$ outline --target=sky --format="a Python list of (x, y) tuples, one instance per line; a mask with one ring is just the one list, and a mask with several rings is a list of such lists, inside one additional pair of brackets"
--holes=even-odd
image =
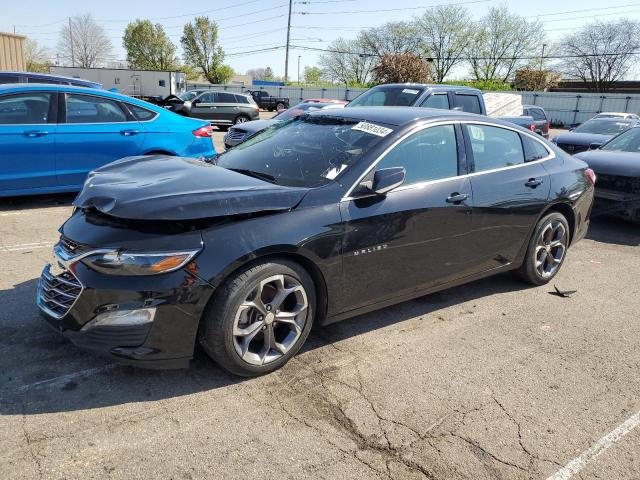
[[(69, 16), (91, 13), (98, 23), (104, 27), (113, 45), (113, 60), (122, 61), (127, 57), (122, 45), (122, 35), (127, 24), (136, 19), (148, 19), (161, 24), (180, 51), (179, 43), (183, 25), (199, 15), (207, 15), (218, 23), (220, 42), (226, 53), (225, 63), (231, 66), (237, 73), (244, 74), (249, 69), (270, 66), (276, 75), (284, 75), (285, 49), (287, 24), (288, 0), (226, 0), (202, 2), (179, 2), (164, 0), (115, 0), (96, 2), (84, 0), (29, 0), (25, 3), (15, 0), (0, 0), (0, 31), (16, 32), (37, 40), (40, 45), (47, 47), (54, 62), (59, 33)], [(360, 29), (378, 26), (390, 21), (410, 20), (431, 6), (453, 3), (467, 9), (474, 18), (479, 18), (492, 6), (507, 5), (511, 11), (533, 20), (537, 19), (542, 22), (550, 41), (596, 20), (613, 20), (625, 17), (640, 20), (640, 3), (627, 0), (518, 0), (506, 2), (501, 0), (368, 0), (293, 0), (291, 24), (291, 45), (289, 65), (289, 80), (297, 81), (299, 59), (301, 76), (305, 66), (317, 65), (319, 53), (297, 47), (324, 48), (337, 37), (354, 38)]]

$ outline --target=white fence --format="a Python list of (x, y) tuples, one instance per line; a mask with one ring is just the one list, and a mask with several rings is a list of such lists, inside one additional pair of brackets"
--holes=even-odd
[[(552, 122), (567, 125), (574, 125), (579, 124), (591, 118), (598, 113), (607, 111), (620, 112), (640, 113), (640, 95), (626, 94), (615, 94), (555, 92), (514, 92), (508, 92), (522, 95), (522, 103), (528, 105), (537, 105), (544, 108)], [(332, 88), (310, 88), (289, 86), (283, 87), (248, 87), (237, 85), (190, 84), (188, 88), (210, 88), (243, 93), (250, 89), (255, 90), (259, 89), (267, 91), (270, 95), (286, 97), (290, 99), (291, 104), (310, 98), (328, 98), (346, 100), (352, 100), (367, 89), (338, 87)]]

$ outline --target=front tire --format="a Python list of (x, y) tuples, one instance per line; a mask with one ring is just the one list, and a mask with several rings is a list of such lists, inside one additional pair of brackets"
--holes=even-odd
[(286, 107), (284, 103), (280, 102), (279, 101), (276, 105), (276, 111), (281, 112), (279, 111), (285, 110)]
[(558, 212), (553, 212), (540, 219), (531, 237), (523, 263), (515, 273), (525, 282), (538, 286), (546, 284), (558, 273), (564, 261), (569, 242), (569, 226), (565, 216)]
[(234, 274), (222, 284), (205, 311), (199, 333), (199, 341), (208, 355), (224, 369), (233, 374), (246, 377), (266, 374), (281, 367), (296, 354), (306, 340), (314, 320), (316, 300), (314, 282), (306, 270), (296, 263), (286, 260), (272, 260), (253, 264)]

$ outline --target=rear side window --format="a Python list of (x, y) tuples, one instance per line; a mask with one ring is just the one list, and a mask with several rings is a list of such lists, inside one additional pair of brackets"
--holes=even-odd
[(449, 99), (447, 94), (435, 94), (429, 96), (420, 106), (428, 108), (445, 109), (450, 109)]
[(234, 94), (222, 92), (218, 92), (216, 95), (216, 102), (219, 103), (237, 103), (236, 101), (236, 97)]
[(523, 164), (525, 160), (522, 142), (519, 133), (503, 128), (484, 125), (468, 124), (466, 127), (470, 138), (474, 160), (475, 172), (479, 172)]
[(28, 124), (46, 124), (48, 119), (52, 94), (41, 92), (31, 92), (0, 97), (0, 124), (5, 125)]
[(406, 138), (389, 152), (376, 166), (376, 170), (392, 167), (405, 167), (406, 175), (404, 185), (409, 185), (423, 182), (458, 176), (458, 160), (455, 127), (451, 125), (441, 125), (422, 130)]
[(128, 120), (124, 112), (118, 103), (112, 100), (106, 98), (77, 94), (67, 94), (66, 109), (66, 123), (110, 123), (125, 122)]
[(157, 113), (142, 107), (135, 105), (131, 104), (127, 104), (130, 110), (133, 114), (137, 120), (146, 121), (150, 120), (155, 117)]
[(242, 95), (235, 95), (235, 102), (238, 103), (245, 104), (249, 104), (249, 102), (248, 98)]
[(529, 109), (529, 115), (531, 115), (535, 121), (546, 121), (547, 119), (544, 113), (539, 109), (535, 109), (531, 108), (533, 109)]
[(458, 107), (462, 109), (462, 111), (470, 113), (476, 113), (478, 114), (482, 113), (478, 96), (474, 95), (466, 94), (455, 94), (455, 107)]
[(522, 135), (522, 141), (524, 148), (525, 157), (525, 161), (528, 162), (539, 160), (548, 156), (550, 153), (545, 146), (541, 143), (532, 138), (527, 135)]

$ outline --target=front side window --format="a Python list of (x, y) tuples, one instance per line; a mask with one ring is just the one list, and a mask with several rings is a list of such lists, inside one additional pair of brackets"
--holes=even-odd
[(201, 95), (197, 98), (198, 102), (203, 104), (210, 103), (215, 103), (216, 99), (215, 94), (214, 92), (206, 92)]
[(418, 88), (413, 88), (410, 86), (400, 86), (397, 87), (373, 88), (365, 92), (349, 103), (349, 107), (364, 106), (412, 106), (421, 94), (425, 90)]
[(376, 170), (393, 167), (405, 167), (406, 175), (404, 185), (408, 185), (458, 176), (458, 159), (455, 129), (454, 125), (442, 125), (427, 128), (411, 135), (393, 148), (376, 166)]
[[(295, 119), (278, 123), (266, 129), (242, 143), (218, 156), (216, 165), (281, 185), (303, 187), (316, 187), (330, 182), (365, 155), (393, 130), (386, 126), (369, 124), (355, 120), (324, 116), (314, 116), (305, 114)], [(369, 133), (373, 128), (378, 134)]]
[(504, 128), (484, 125), (472, 124), (466, 126), (471, 143), (475, 168), (475, 172), (479, 172), (512, 166), (524, 163), (525, 159), (522, 142), (519, 133)]
[(0, 124), (5, 125), (28, 124), (46, 124), (48, 119), (52, 94), (41, 92), (26, 93), (17, 94), (0, 97)]
[(128, 120), (123, 110), (117, 102), (106, 98), (101, 97), (77, 94), (67, 94), (66, 99), (66, 123), (110, 123), (127, 122)]
[(450, 109), (449, 99), (447, 94), (435, 94), (429, 96), (420, 106), (428, 108), (445, 109)]
[(480, 103), (478, 96), (474, 95), (466, 94), (455, 94), (455, 107), (461, 108), (463, 112), (482, 114), (481, 110)]

